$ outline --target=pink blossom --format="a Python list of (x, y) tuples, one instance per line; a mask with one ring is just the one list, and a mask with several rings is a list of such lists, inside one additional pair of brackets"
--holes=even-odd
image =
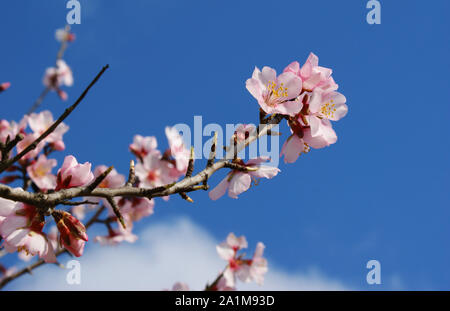
[(0, 234), (4, 239), (3, 244), (2, 244), (7, 252), (24, 252), (28, 255), (33, 256), (38, 255), (46, 261), (44, 262), (56, 262), (56, 258), (53, 247), (49, 242), (46, 235), (42, 231), (44, 224), (44, 220), (37, 212), (36, 207), (18, 203), (10, 214), (4, 220), (0, 228)]
[(230, 233), (227, 237), (227, 239), (216, 247), (216, 249), (220, 257), (225, 260), (229, 260), (233, 258), (239, 250), (249, 247), (246, 239), (245, 236), (237, 237), (234, 233)]
[[(125, 179), (124, 175), (120, 174), (115, 170), (117, 169), (112, 169), (111, 171), (106, 177), (99, 185), (98, 187), (101, 188), (117, 188), (123, 186), (125, 183)], [(100, 165), (95, 168), (94, 173), (94, 177), (96, 178), (106, 171), (108, 167), (104, 165)]]
[(253, 280), (254, 281), (259, 285), (263, 285), (264, 279), (264, 275), (267, 273), (268, 269), (268, 265), (267, 261), (264, 257), (263, 259), (263, 254), (265, 247), (265, 246), (262, 242), (258, 242), (252, 259), (249, 266), (248, 278), (243, 281), (249, 281)]
[[(308, 104), (308, 113), (305, 117), (310, 129), (311, 142), (308, 144), (314, 148), (321, 148), (327, 146), (336, 142), (337, 137), (332, 128), (331, 122), (328, 120), (337, 121), (344, 117), (347, 113), (348, 109), (345, 103), (346, 101), (345, 96), (337, 92), (333, 92), (325, 93), (320, 90), (315, 90), (312, 94), (311, 98)], [(309, 140), (308, 135), (305, 136), (305, 140)]]
[(51, 67), (46, 70), (43, 80), (43, 84), (48, 88), (55, 90), (57, 92), (61, 99), (66, 100), (67, 98), (67, 94), (59, 88), (64, 85), (69, 87), (73, 85), (73, 77), (72, 72), (69, 66), (64, 62), (66, 61), (59, 59), (61, 60), (57, 60), (56, 67)]
[(230, 233), (226, 241), (217, 246), (217, 251), (220, 257), (228, 262), (228, 266), (223, 273), (223, 277), (225, 281), (221, 286), (233, 289), (235, 286), (236, 278), (244, 282), (255, 281), (257, 284), (262, 285), (266, 271), (267, 273), (267, 260), (262, 257), (264, 248), (265, 248), (264, 244), (260, 242), (257, 245), (254, 255), (252, 259), (244, 259), (242, 255), (238, 255), (238, 252), (242, 249), (247, 248), (247, 242), (244, 236), (238, 238), (232, 233)]
[(27, 167), (27, 171), (29, 175), (32, 180), (41, 190), (46, 191), (44, 190), (54, 189), (56, 186), (56, 176), (51, 173), (53, 167), (57, 166), (57, 161), (54, 159), (47, 159), (45, 155), (41, 154), (37, 160)]
[(302, 110), (302, 102), (297, 99), (302, 89), (302, 80), (296, 75), (291, 72), (286, 72), (281, 74), (277, 77), (276, 71), (269, 67), (263, 67), (262, 71), (255, 67), (252, 77), (246, 81), (247, 90), (256, 98), (261, 108), (268, 114), (276, 113), (293, 116)]
[(121, 207), (120, 212), (121, 210), (122, 215), (127, 214), (132, 221), (138, 221), (144, 217), (151, 216), (154, 212), (154, 199), (150, 200), (147, 198), (140, 198), (134, 197), (136, 198), (122, 198), (119, 202), (119, 206)]
[(269, 157), (260, 157), (255, 159), (250, 160), (246, 163), (242, 162), (241, 165), (253, 169), (247, 172), (243, 172), (236, 170), (232, 170), (214, 189), (209, 192), (209, 196), (212, 200), (216, 200), (224, 195), (228, 191), (228, 195), (232, 198), (236, 199), (238, 195), (245, 191), (249, 189), (253, 178), (266, 178), (270, 179), (277, 175), (280, 171), (278, 168), (269, 166), (261, 165), (261, 163), (269, 161)]
[[(17, 204), (17, 202), (1, 198), (0, 199), (0, 233), (1, 231), (1, 227), (3, 222), (6, 218), (8, 216), (11, 214)], [(1, 233), (0, 235), (1, 237)]]
[(27, 125), (27, 117), (24, 117), (18, 124), (14, 121), (0, 120), (0, 141), (4, 143), (5, 143), (8, 136), (11, 140), (17, 136), (17, 134), (21, 133), (23, 134), (25, 133), (25, 129)]
[(31, 256), (39, 255), (40, 258), (44, 259), (45, 262), (50, 263), (56, 263), (56, 257), (53, 249), (51, 244), (46, 237), (44, 233), (34, 231), (29, 228), (25, 228), (23, 229), (18, 229), (14, 231), (9, 235), (5, 238), (4, 245), (5, 249), (9, 252), (18, 251), (22, 251)]
[[(116, 169), (112, 169), (110, 173), (106, 177), (96, 188), (117, 188), (123, 186), (125, 183), (125, 179), (124, 175), (118, 173)], [(108, 167), (104, 165), (100, 165), (95, 168), (94, 173), (94, 179), (98, 177), (108, 169)], [(102, 201), (105, 206), (110, 207), (109, 202), (105, 199), (101, 199), (97, 197), (88, 197), (87, 200), (94, 202), (100, 202)], [(112, 208), (109, 208), (109, 210), (112, 214)], [(117, 201), (116, 197), (113, 199)]]
[(303, 83), (303, 89), (307, 91), (312, 91), (317, 88), (320, 88), (324, 91), (335, 91), (338, 87), (331, 75), (332, 75), (332, 70), (328, 68), (322, 67), (318, 65), (319, 60), (315, 54), (311, 53), (305, 63), (301, 68), (298, 62), (294, 62), (287, 66), (284, 70), (284, 72), (289, 72), (293, 73), (302, 79)]
[(139, 178), (140, 184), (143, 187), (152, 188), (160, 186), (171, 183), (177, 180), (179, 176), (178, 172), (173, 164), (168, 161), (162, 160), (157, 154), (151, 153), (144, 157), (143, 161), (138, 163), (135, 168), (135, 172), (137, 177)]
[(76, 158), (70, 155), (65, 157), (64, 162), (57, 174), (57, 185), (56, 190), (75, 187), (83, 186), (88, 184), (94, 179), (94, 175), (91, 171), (91, 163), (87, 162), (83, 164), (78, 164)]
[(9, 82), (3, 82), (5, 83), (1, 83), (0, 86), (0, 93), (8, 89), (11, 85), (11, 83)]
[(326, 147), (337, 142), (337, 135), (332, 127), (331, 122), (327, 119), (320, 119), (320, 130), (313, 137), (311, 128), (304, 129), (304, 136), (303, 138), (306, 144), (313, 148), (318, 149)]
[(76, 218), (67, 212), (61, 211), (54, 211), (52, 214), (55, 220), (58, 230), (60, 234), (60, 243), (72, 254), (77, 257), (82, 256), (84, 250), (85, 242), (88, 241), (88, 237), (86, 233), (86, 229), (82, 223)]
[[(33, 132), (39, 136), (43, 134), (54, 122), (53, 116), (50, 111), (46, 110), (39, 113), (33, 113), (28, 116), (27, 120), (30, 127)], [(60, 151), (65, 149), (65, 145), (63, 141), (63, 135), (70, 129), (65, 123), (61, 123), (44, 141), (50, 144), (56, 150)]]
[(157, 141), (155, 137), (154, 136), (144, 137), (140, 135), (135, 135), (133, 141), (133, 142), (129, 147), (131, 152), (141, 159), (151, 153), (155, 153), (159, 155), (160, 153), (158, 149), (157, 151)]
[(175, 160), (176, 165), (176, 169), (182, 174), (186, 172), (190, 156), (190, 151), (186, 148), (182, 138), (178, 131), (175, 127), (166, 127), (165, 130), (166, 136), (167, 136), (170, 148), (170, 154)]
[[(24, 139), (19, 142), (16, 147), (17, 151), (17, 153), (20, 153), (35, 141), (39, 136), (38, 134), (34, 133), (30, 133), (25, 136)], [(45, 145), (45, 141), (41, 141), (37, 146), (37, 147), (26, 154), (21, 158), (21, 160), (25, 160), (32, 159), (38, 156), (39, 153), (41, 152)]]
[(294, 163), (302, 153), (307, 153), (311, 150), (310, 149), (309, 145), (301, 138), (296, 134), (293, 134), (287, 139), (283, 145), (280, 155), (280, 157), (284, 155), (284, 162), (287, 163)]
[(137, 239), (137, 236), (132, 233), (132, 229), (133, 225), (131, 220), (126, 213), (123, 217), (126, 225), (126, 229), (123, 228), (121, 224), (117, 220), (117, 229), (115, 229), (108, 227), (108, 236), (96, 236), (94, 240), (102, 245), (116, 245), (120, 243), (125, 241), (130, 243), (134, 243)]

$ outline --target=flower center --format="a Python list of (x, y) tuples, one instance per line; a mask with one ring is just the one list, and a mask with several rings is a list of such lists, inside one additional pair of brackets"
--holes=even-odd
[(334, 102), (334, 100), (330, 100), (330, 101), (322, 105), (320, 111), (322, 115), (328, 118), (334, 118), (334, 114), (336, 110)]
[(288, 96), (287, 92), (288, 88), (284, 87), (284, 83), (280, 83), (279, 87), (276, 82), (272, 81), (269, 81), (267, 85), (268, 95), (267, 105), (272, 107), (276, 105), (279, 101)]
[(158, 171), (150, 171), (147, 176), (147, 179), (152, 182), (154, 182), (158, 180), (160, 175)]
[(35, 170), (35, 174), (38, 178), (42, 178), (46, 176), (49, 172), (50, 170), (42, 165), (38, 166)]

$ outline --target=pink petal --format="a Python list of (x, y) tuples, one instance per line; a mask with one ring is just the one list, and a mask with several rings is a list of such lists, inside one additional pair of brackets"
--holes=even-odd
[(236, 172), (229, 184), (229, 189), (228, 193), (231, 198), (235, 198), (235, 199), (239, 198), (237, 196), (243, 192), (249, 189), (249, 188), (251, 184), (251, 177), (249, 174), (238, 172)]
[(216, 187), (209, 192), (209, 196), (212, 200), (216, 200), (223, 196), (226, 192), (228, 187), (229, 187), (229, 183), (228, 181), (229, 175), (227, 175)]

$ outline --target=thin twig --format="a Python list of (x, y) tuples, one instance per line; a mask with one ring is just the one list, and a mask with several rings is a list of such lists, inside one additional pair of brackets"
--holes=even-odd
[(135, 174), (135, 165), (134, 160), (131, 160), (130, 163), (129, 173), (127, 181), (125, 185), (126, 186), (130, 187), (134, 185), (136, 179)]
[(90, 200), (86, 200), (84, 201), (63, 201), (59, 204), (64, 205), (71, 206), (88, 205), (95, 205), (99, 204), (99, 202), (89, 201)]
[(10, 166), (19, 160), (29, 152), (35, 149), (38, 145), (41, 142), (55, 130), (59, 124), (61, 124), (72, 112), (79, 104), (84, 98), (92, 87), (109, 67), (109, 65), (105, 65), (102, 69), (88, 86), (83, 92), (73, 105), (66, 109), (62, 115), (42, 134), (32, 143), (28, 146), (21, 152), (11, 159), (0, 163), (0, 174), (4, 171)]
[(113, 169), (115, 167), (111, 166), (101, 174), (89, 185), (88, 185), (86, 190), (87, 192), (91, 192), (100, 185), (103, 181)]
[(28, 109), (27, 115), (29, 115), (35, 111), (40, 106), (47, 95), (50, 91), (51, 89), (50, 87), (46, 87), (41, 93), (40, 95), (29, 110)]
[(123, 217), (120, 212), (119, 209), (119, 207), (115, 201), (113, 197), (107, 197), (107, 200), (109, 204), (110, 204), (112, 208), (114, 213), (118, 219), (124, 229), (126, 229), (125, 221), (124, 221)]

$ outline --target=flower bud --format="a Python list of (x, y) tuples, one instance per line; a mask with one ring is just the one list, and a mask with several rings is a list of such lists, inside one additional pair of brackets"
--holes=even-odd
[(64, 211), (54, 211), (52, 214), (55, 220), (58, 229), (60, 233), (60, 243), (71, 253), (77, 257), (80, 257), (83, 253), (85, 243), (88, 239), (85, 226), (76, 218), (69, 213)]

